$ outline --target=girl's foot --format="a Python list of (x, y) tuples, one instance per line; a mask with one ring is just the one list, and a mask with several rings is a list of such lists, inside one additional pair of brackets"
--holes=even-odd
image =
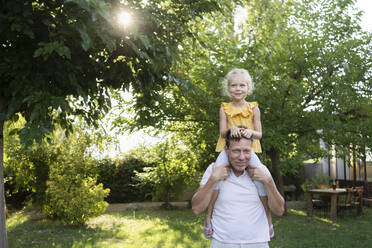
[(269, 231), (270, 237), (270, 238), (274, 238), (275, 235), (273, 225), (270, 225)]
[(208, 239), (211, 238), (212, 238), (213, 231), (212, 226), (212, 224), (208, 225), (210, 226), (204, 226), (203, 229), (204, 229), (203, 232), (204, 237)]

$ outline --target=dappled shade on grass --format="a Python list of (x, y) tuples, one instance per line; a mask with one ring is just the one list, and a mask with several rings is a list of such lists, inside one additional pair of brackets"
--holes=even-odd
[[(197, 216), (193, 215), (190, 209), (179, 209), (170, 211), (162, 210), (149, 210), (109, 212), (91, 220), (84, 226), (67, 226), (57, 222), (44, 219), (40, 214), (16, 212), (7, 221), (8, 228), (9, 246), (17, 248), (24, 247), (36, 247), (40, 248), (47, 247), (98, 247), (159, 248), (195, 248), (209, 247), (209, 240), (204, 239), (201, 232), (203, 221), (203, 215)], [(362, 217), (357, 217), (353, 214), (346, 212), (334, 223), (330, 221), (329, 216), (321, 216), (308, 220), (306, 213), (303, 209), (289, 209), (287, 214), (279, 218), (273, 216), (273, 221), (275, 228), (276, 236), (274, 240), (270, 242), (270, 248), (284, 247), (289, 248), (320, 248), (335, 247), (339, 248), (360, 247), (372, 247), (372, 234), (370, 230), (370, 223), (372, 223), (372, 208), (364, 208)]]

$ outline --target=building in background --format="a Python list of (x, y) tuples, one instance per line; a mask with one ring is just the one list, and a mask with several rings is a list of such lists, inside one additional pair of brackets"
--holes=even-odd
[[(325, 157), (321, 159), (316, 163), (312, 160), (306, 161), (304, 166), (303, 173), (304, 178), (310, 178), (318, 174), (328, 175), (334, 180), (339, 182), (340, 187), (364, 186), (364, 197), (372, 197), (372, 158), (370, 155), (370, 149), (366, 148), (364, 154), (356, 154), (355, 150), (351, 145), (349, 155), (344, 157), (337, 157), (335, 149), (329, 150), (329, 157)], [(320, 145), (323, 149), (328, 150), (326, 145), (321, 139)]]

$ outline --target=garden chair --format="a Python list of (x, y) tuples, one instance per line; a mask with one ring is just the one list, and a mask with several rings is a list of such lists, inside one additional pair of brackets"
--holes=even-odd
[(351, 204), (357, 208), (357, 214), (359, 217), (362, 213), (362, 200), (364, 188), (363, 186), (359, 187), (355, 187), (353, 192), (353, 196)]
[(353, 196), (354, 192), (354, 189), (352, 188), (346, 188), (347, 193), (345, 197), (341, 197), (338, 199), (339, 201), (337, 205), (339, 209), (344, 208), (351, 208), (353, 206), (352, 201)]
[(353, 199), (354, 189), (352, 188), (346, 188), (346, 190), (347, 194), (339, 197), (338, 200), (337, 207), (337, 211), (340, 215), (342, 211), (348, 209), (352, 209), (353, 205)]

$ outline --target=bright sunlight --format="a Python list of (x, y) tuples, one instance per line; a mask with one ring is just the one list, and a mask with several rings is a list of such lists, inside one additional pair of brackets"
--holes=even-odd
[(128, 26), (132, 21), (132, 17), (130, 13), (126, 11), (121, 11), (118, 16), (118, 23), (123, 26)]

